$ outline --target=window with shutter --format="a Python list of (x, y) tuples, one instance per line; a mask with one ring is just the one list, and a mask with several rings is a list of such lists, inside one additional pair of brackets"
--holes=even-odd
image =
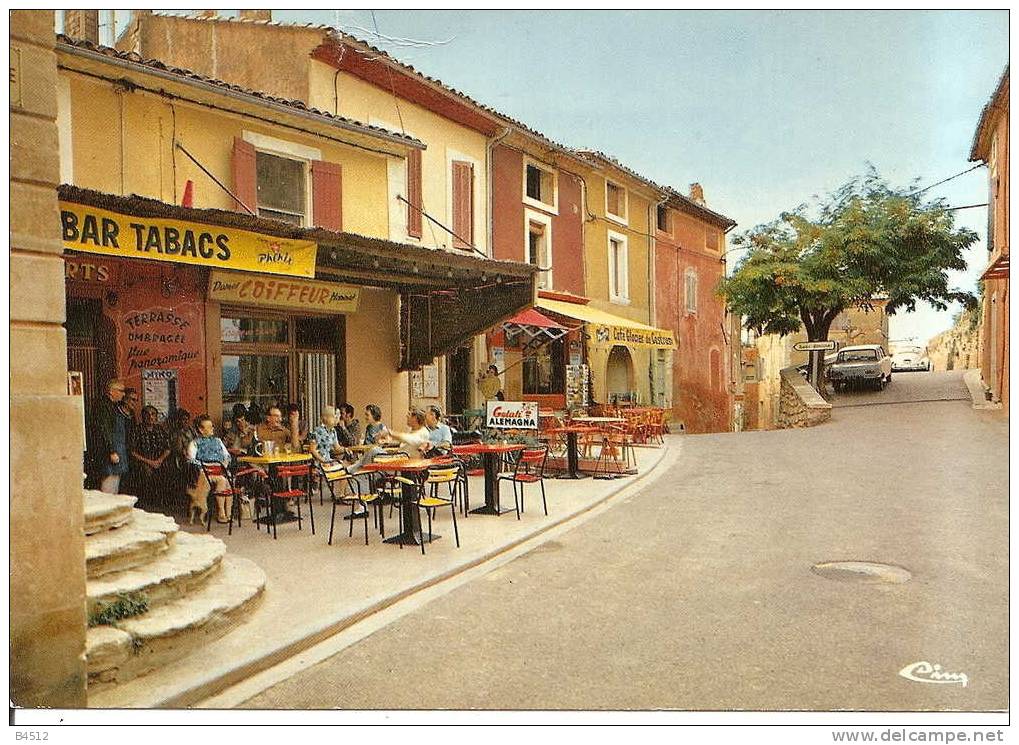
[(257, 207), (257, 190), (256, 151), (254, 145), (239, 137), (235, 137), (234, 141), (232, 165), (233, 187), (234, 194), (238, 201), (234, 202), (233, 209), (240, 212), (255, 214)]
[(339, 164), (322, 161), (313, 161), (312, 166), (313, 221), (315, 225), (329, 230), (342, 231), (342, 168)]
[(409, 205), (408, 204), (407, 232), (410, 237), (422, 238), (422, 159), (420, 150), (412, 150), (408, 157), (407, 166), (408, 184), (407, 188)]
[(473, 164), (462, 161), (452, 161), (452, 218), (454, 235), (453, 240), (453, 246), (457, 248), (470, 248), (473, 243)]

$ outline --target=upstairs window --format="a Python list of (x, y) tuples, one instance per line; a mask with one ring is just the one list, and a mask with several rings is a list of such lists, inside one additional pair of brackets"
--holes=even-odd
[(551, 219), (543, 214), (527, 210), (525, 216), (527, 230), (526, 235), (525, 260), (532, 265), (550, 269), (549, 271), (541, 272), (536, 275), (536, 285), (541, 289), (552, 289)]
[(257, 212), (259, 216), (280, 220), (300, 226), (308, 225), (307, 174), (307, 164), (303, 161), (264, 152), (256, 151), (257, 204)]
[(718, 231), (712, 228), (708, 228), (706, 231), (705, 241), (705, 245), (708, 250), (714, 251), (718, 251), (720, 244)]
[(610, 232), (608, 242), (609, 280), (609, 287), (610, 301), (625, 304), (629, 302), (628, 268), (628, 248), (625, 236)]
[(534, 206), (554, 211), (557, 207), (557, 190), (556, 175), (553, 170), (546, 168), (531, 160), (525, 158), (524, 179), (524, 201)]
[(671, 211), (664, 205), (659, 205), (657, 208), (657, 229), (661, 232), (669, 234), (671, 233)]
[(695, 271), (691, 269), (686, 271), (684, 278), (684, 287), (685, 309), (687, 313), (697, 313), (697, 276)]
[(474, 181), (474, 171), (472, 162), (453, 160), (451, 165), (452, 201), (453, 244), (455, 248), (470, 248), (474, 241), (474, 199), (473, 195)]
[(606, 181), (606, 212), (609, 217), (621, 222), (626, 222), (627, 218), (627, 194), (624, 188), (616, 184)]

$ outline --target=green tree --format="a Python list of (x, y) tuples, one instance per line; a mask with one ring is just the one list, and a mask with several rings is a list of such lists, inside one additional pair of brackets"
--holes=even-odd
[(975, 232), (954, 226), (954, 216), (941, 199), (927, 201), (912, 189), (893, 189), (872, 169), (864, 176), (857, 177), (811, 207), (804, 205), (770, 223), (760, 225), (734, 238), (733, 246), (749, 248), (731, 276), (722, 281), (719, 291), (731, 311), (744, 317), (746, 327), (762, 333), (790, 334), (804, 328), (810, 341), (826, 340), (833, 319), (842, 311), (883, 296), (888, 298), (887, 311), (912, 310), (922, 300), (943, 311), (956, 300), (968, 308), (976, 304), (973, 294), (949, 287), (948, 270), (965, 270), (964, 250), (977, 240)]

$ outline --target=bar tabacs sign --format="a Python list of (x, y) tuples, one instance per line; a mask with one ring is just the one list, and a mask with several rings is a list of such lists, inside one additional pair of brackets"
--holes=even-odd
[(538, 402), (523, 402), (487, 401), (486, 427), (498, 429), (538, 429)]
[(231, 228), (171, 219), (130, 216), (99, 208), (60, 201), (60, 216), (63, 247), (67, 249), (111, 256), (193, 264), (216, 268), (233, 269), (291, 276), (314, 277), (317, 246), (314, 242), (277, 237)]
[(636, 328), (624, 326), (608, 325), (594, 325), (593, 332), (595, 341), (601, 344), (619, 344), (631, 347), (636, 347), (662, 349), (676, 349), (677, 347), (672, 331), (650, 328)]

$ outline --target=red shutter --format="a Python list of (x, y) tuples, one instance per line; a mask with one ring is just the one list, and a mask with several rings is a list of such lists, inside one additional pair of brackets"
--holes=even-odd
[(453, 161), (452, 166), (452, 205), (453, 213), (452, 218), (454, 235), (453, 246), (457, 248), (469, 248), (473, 243), (473, 165), (467, 162)]
[(338, 164), (321, 161), (312, 161), (313, 221), (314, 225), (337, 232), (342, 231), (342, 167)]
[(232, 169), (234, 194), (240, 202), (235, 201), (233, 209), (240, 212), (248, 212), (248, 207), (252, 213), (257, 214), (257, 191), (256, 152), (254, 146), (240, 138), (234, 137)]
[(421, 151), (416, 149), (411, 151), (407, 161), (408, 173), (408, 201), (414, 206), (408, 206), (407, 232), (410, 237), (422, 238), (422, 166)]

